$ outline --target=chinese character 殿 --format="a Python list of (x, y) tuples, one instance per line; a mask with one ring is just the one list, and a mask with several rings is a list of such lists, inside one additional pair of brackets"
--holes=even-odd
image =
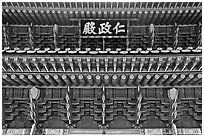
[(94, 30), (96, 27), (95, 28), (95, 23), (91, 21), (92, 22), (87, 22), (84, 26), (83, 34), (94, 34), (94, 35), (98, 33), (94, 32)]
[(109, 31), (111, 27), (112, 26), (108, 23), (110, 22), (105, 22), (107, 23), (102, 23), (100, 24), (101, 28), (99, 28), (99, 33), (97, 34), (106, 34), (107, 33), (111, 34), (113, 33)]
[(126, 26), (124, 25), (120, 25), (120, 22), (117, 22), (116, 26), (112, 29), (115, 30), (116, 30), (116, 34), (118, 34), (120, 32), (125, 32), (125, 29), (121, 29), (119, 28), (124, 28)]

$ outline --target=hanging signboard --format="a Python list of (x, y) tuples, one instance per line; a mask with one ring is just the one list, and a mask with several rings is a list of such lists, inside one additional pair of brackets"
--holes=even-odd
[(127, 36), (127, 20), (82, 20), (80, 21), (81, 31), (81, 36), (98, 36), (96, 37), (105, 36)]

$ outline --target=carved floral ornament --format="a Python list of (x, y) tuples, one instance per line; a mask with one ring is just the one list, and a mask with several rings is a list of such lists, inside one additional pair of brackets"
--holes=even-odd
[(168, 90), (168, 98), (171, 100), (176, 100), (178, 97), (178, 90), (175, 88), (171, 88), (173, 89)]
[(39, 99), (40, 95), (40, 90), (38, 89), (34, 86), (30, 89), (30, 97), (33, 99), (37, 99), (35, 100)]

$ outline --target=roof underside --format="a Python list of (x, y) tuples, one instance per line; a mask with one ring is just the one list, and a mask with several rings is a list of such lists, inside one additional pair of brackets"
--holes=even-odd
[(10, 24), (30, 24), (30, 23), (42, 25), (50, 25), (54, 24), (63, 25), (77, 25), (77, 23), (73, 23), (81, 19), (96, 18), (103, 19), (101, 18), (129, 19), (131, 25), (148, 25), (152, 23), (158, 25), (167, 25), (176, 23), (179, 24), (196, 24), (202, 21), (202, 2), (3, 2), (2, 5), (3, 7), (2, 12), (3, 24), (9, 23)]

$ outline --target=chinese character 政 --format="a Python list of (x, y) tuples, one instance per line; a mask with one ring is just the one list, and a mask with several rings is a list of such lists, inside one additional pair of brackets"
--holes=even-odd
[(116, 34), (118, 34), (120, 32), (125, 32), (125, 29), (118, 29), (120, 28), (124, 28), (126, 26), (124, 25), (120, 25), (120, 22), (117, 22), (116, 26), (112, 29), (115, 30), (116, 30)]
[(84, 26), (83, 34), (94, 34), (94, 35), (98, 33), (94, 32), (94, 30), (96, 27), (95, 28), (95, 23), (91, 21), (92, 22), (87, 22)]
[(111, 24), (110, 26), (109, 22), (105, 22), (107, 23), (102, 23), (100, 24), (101, 28), (99, 28), (99, 33), (97, 34), (106, 34), (107, 33), (112, 34), (112, 32), (110, 32)]

